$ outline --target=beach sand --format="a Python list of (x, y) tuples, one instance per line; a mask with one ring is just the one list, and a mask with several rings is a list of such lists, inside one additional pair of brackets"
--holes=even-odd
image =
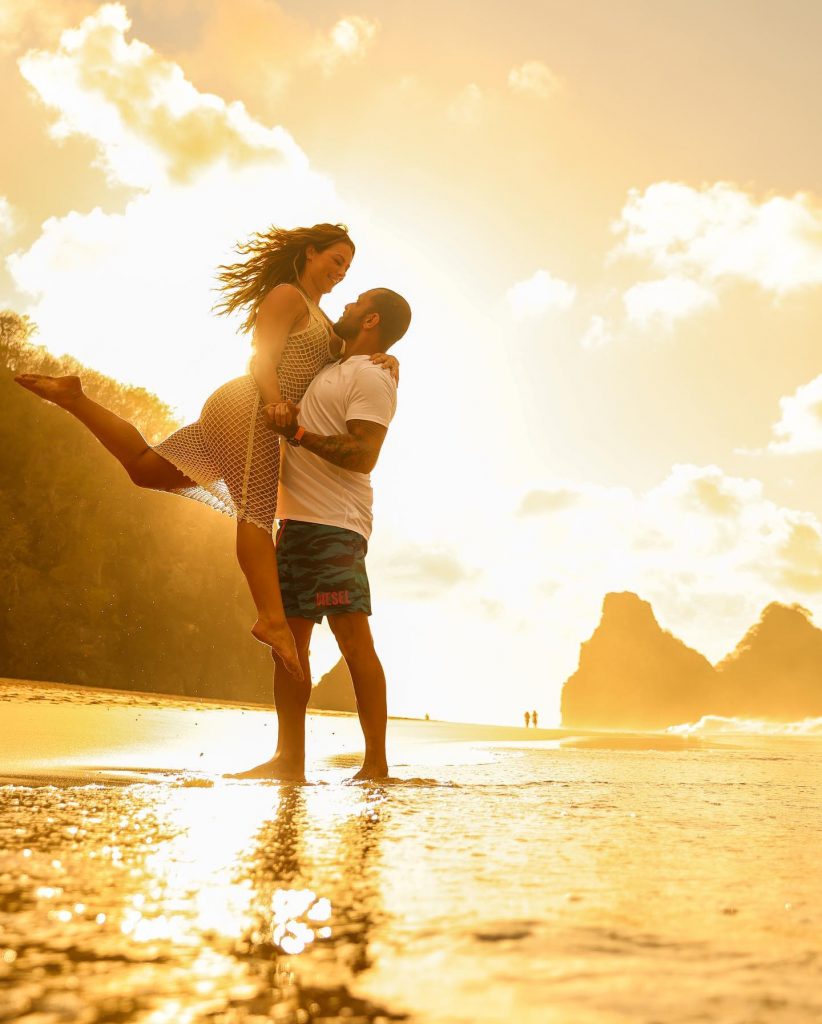
[[(131, 777), (148, 782), (151, 775), (202, 775), (209, 778), (236, 771), (269, 758), (276, 744), (276, 717), (272, 707), (144, 693), (0, 679), (4, 736), (0, 770), (9, 779), (112, 781)], [(595, 741), (598, 734), (558, 729), (540, 729), (391, 718), (389, 728), (394, 763), (426, 762), (425, 749), (429, 744), (536, 741)], [(356, 715), (336, 712), (309, 711), (307, 719), (308, 774), (356, 766), (364, 748)], [(672, 743), (682, 746), (689, 742), (676, 739)]]
[(0, 685), (3, 745), (0, 772), (0, 1019), (35, 1024), (118, 1022), (245, 1024), (408, 1020), (441, 1024), (508, 1022), (563, 1024), (813, 1021), (822, 1019), (822, 963), (818, 950), (822, 877), (818, 856), (822, 745), (817, 739), (740, 737), (707, 741), (675, 735), (607, 734), (396, 720), (389, 724), (391, 783), (350, 785), (363, 745), (354, 715), (310, 714), (308, 785), (226, 780), (221, 776), (269, 757), (277, 728), (270, 708), (7, 680)]

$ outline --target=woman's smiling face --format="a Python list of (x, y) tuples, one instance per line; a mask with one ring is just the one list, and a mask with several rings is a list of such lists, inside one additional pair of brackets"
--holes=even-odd
[(327, 248), (320, 251), (309, 245), (306, 251), (306, 269), (316, 287), (324, 294), (331, 291), (339, 282), (343, 280), (353, 260), (354, 252), (351, 246), (347, 242), (341, 241), (333, 244)]

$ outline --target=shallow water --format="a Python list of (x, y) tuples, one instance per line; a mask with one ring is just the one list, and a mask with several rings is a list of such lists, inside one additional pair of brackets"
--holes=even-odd
[[(326, 716), (312, 721), (315, 752), (310, 786), (224, 781), (217, 772), (166, 771), (66, 777), (52, 769), (7, 776), (0, 798), (0, 1020), (104, 1022), (420, 1021), (443, 1022), (697, 1022), (819, 1021), (822, 1017), (820, 818), (822, 746), (818, 741), (760, 739), (680, 750), (592, 749), (547, 742), (482, 741), (393, 722), (396, 784), (346, 786), (356, 751), (352, 720)], [(224, 709), (218, 722), (249, 728), (239, 709)], [(33, 688), (14, 695), (17, 711), (42, 692)], [(191, 731), (190, 712), (178, 708), (179, 722)], [(117, 746), (120, 766), (130, 751)]]

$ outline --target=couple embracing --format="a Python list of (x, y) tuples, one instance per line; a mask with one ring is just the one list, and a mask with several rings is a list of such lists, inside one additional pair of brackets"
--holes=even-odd
[(341, 318), (333, 325), (318, 306), (322, 297), (344, 278), (356, 251), (344, 225), (318, 224), (311, 228), (270, 228), (237, 248), (244, 260), (219, 269), (222, 297), (216, 309), (222, 313), (245, 312), (242, 330), (252, 333), (253, 353), (249, 373), (222, 386), (206, 400), (200, 419), (150, 447), (135, 426), (87, 397), (78, 378), (22, 374), (17, 383), (68, 411), (87, 426), (139, 486), (185, 494), (237, 518), (237, 555), (258, 613), (251, 633), (271, 648), (275, 663), (274, 694), (279, 727), (276, 754), (268, 761), (233, 777), (304, 779), (306, 710), (311, 688), (308, 654), (312, 628), (326, 616), (352, 676), (365, 743), (364, 764), (355, 779), (386, 777), (386, 682), (369, 627), (370, 595), (364, 560), (373, 519), (370, 476), (396, 408), (398, 363), (387, 351), (407, 330), (412, 315), (406, 299), (386, 287), (368, 290), (347, 305)]

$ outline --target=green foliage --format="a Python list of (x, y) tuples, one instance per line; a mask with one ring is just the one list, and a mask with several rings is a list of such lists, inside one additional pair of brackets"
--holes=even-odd
[(5, 526), (0, 556), (0, 676), (244, 700), (271, 700), (271, 658), (249, 635), (255, 612), (234, 556), (234, 522), (210, 509), (181, 497), (135, 488), (124, 471), (82, 425), (60, 409), (42, 401), (13, 382), (13, 375), (22, 372), (81, 375), (88, 394), (136, 424), (152, 442), (178, 427), (167, 406), (145, 390), (122, 385), (66, 357), (56, 357), (31, 342), (36, 329), (26, 318), (0, 311), (0, 515)]

